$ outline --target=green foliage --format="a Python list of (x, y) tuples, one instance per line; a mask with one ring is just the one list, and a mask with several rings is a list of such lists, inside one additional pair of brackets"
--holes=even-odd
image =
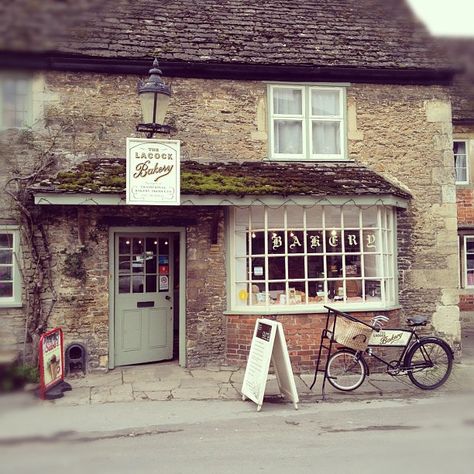
[(87, 255), (88, 252), (86, 247), (81, 247), (81, 248), (73, 252), (66, 254), (64, 265), (63, 274), (72, 278), (85, 282), (87, 274), (84, 259)]
[(20, 364), (16, 363), (9, 366), (0, 368), (0, 393), (5, 392), (9, 392), (23, 388), (28, 383), (35, 383), (39, 382), (39, 372), (38, 368), (27, 364)]

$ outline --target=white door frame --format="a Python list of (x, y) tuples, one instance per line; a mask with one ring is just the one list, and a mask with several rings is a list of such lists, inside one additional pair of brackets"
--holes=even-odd
[[(109, 232), (109, 331), (108, 369), (115, 368), (115, 283), (114, 275), (115, 267), (115, 234), (120, 233), (170, 233), (179, 234), (179, 319), (179, 365), (186, 368), (186, 301), (185, 297), (186, 293), (186, 229), (183, 227), (129, 226), (131, 227), (122, 226), (118, 227), (110, 227)], [(175, 247), (174, 251), (178, 250)]]

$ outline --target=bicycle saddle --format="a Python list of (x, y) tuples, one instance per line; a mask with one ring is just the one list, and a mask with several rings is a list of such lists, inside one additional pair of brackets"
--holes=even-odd
[(407, 320), (406, 320), (409, 326), (426, 326), (427, 322), (427, 318), (423, 316), (414, 316), (410, 318), (407, 318)]

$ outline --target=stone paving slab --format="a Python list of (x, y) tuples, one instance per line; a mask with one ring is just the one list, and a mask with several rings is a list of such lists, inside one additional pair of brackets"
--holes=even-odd
[(91, 404), (91, 387), (77, 387), (72, 389), (74, 390), (68, 392), (64, 392), (63, 397), (58, 399), (54, 400), (54, 404), (62, 406), (69, 406)]
[(92, 373), (85, 376), (79, 377), (76, 376), (71, 378), (67, 378), (67, 380), (74, 388), (83, 387), (87, 387), (100, 386), (102, 387), (118, 385), (122, 385), (123, 382), (121, 370), (111, 371), (103, 373)]
[(134, 399), (133, 392), (131, 384), (125, 384), (120, 386), (104, 387), (93, 387), (91, 390), (91, 403), (103, 403), (118, 402), (133, 401)]
[(172, 391), (173, 399), (182, 400), (202, 400), (219, 399), (219, 390), (218, 386), (214, 384), (215, 385), (207, 387), (185, 388), (179, 388)]
[(181, 385), (181, 381), (176, 379), (172, 380), (150, 381), (144, 381), (132, 382), (133, 391), (154, 392), (166, 391), (170, 392), (172, 390), (179, 388)]
[(199, 379), (208, 380), (216, 382), (228, 382), (233, 374), (233, 372), (226, 370), (218, 371), (203, 369), (194, 369), (190, 371), (193, 379)]
[[(160, 390), (162, 391), (148, 391), (142, 392), (146, 398), (147, 400), (156, 401), (169, 401), (173, 399), (172, 391)], [(137, 397), (137, 394), (135, 394), (135, 397)]]

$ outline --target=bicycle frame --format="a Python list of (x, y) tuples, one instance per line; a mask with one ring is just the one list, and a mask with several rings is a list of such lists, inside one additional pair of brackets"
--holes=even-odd
[[(326, 306), (324, 307), (328, 310), (325, 327), (322, 332), (316, 366), (313, 381), (310, 387), (311, 390), (316, 382), (318, 372), (324, 372), (322, 391), (323, 400), (325, 397), (325, 385), (327, 378), (327, 365), (332, 353), (333, 344), (345, 345), (335, 341), (336, 317), (342, 317), (350, 321), (354, 321), (373, 329), (373, 333), (371, 335), (366, 348), (359, 350), (351, 349), (362, 358), (364, 353), (374, 358), (382, 363), (386, 366), (386, 371), (389, 375), (394, 376), (405, 374), (433, 366), (430, 355), (421, 349), (424, 361), (412, 366), (407, 366), (405, 360), (411, 349), (414, 345), (426, 339), (430, 339), (432, 337), (420, 337), (416, 332), (416, 328), (406, 329), (399, 328), (385, 329), (365, 323), (348, 314), (333, 308)], [(389, 362), (381, 357), (373, 353), (374, 349), (383, 347), (388, 348), (403, 348), (398, 360)], [(326, 363), (324, 369), (320, 369), (321, 358), (323, 349), (327, 351)], [(328, 341), (328, 345), (323, 344), (326, 339)], [(367, 364), (365, 364), (368, 372), (369, 370)]]
[[(374, 358), (385, 365), (387, 368), (387, 372), (391, 375), (399, 375), (390, 373), (390, 369), (397, 369), (405, 371), (411, 368), (405, 366), (404, 361), (405, 357), (412, 345), (419, 341), (420, 338), (417, 334), (415, 329), (389, 328), (383, 328), (378, 331), (373, 333), (370, 339), (367, 349), (363, 352), (369, 356)], [(373, 352), (373, 349), (382, 348), (398, 348), (403, 348), (395, 367), (393, 367), (393, 361), (388, 362), (384, 359)]]

